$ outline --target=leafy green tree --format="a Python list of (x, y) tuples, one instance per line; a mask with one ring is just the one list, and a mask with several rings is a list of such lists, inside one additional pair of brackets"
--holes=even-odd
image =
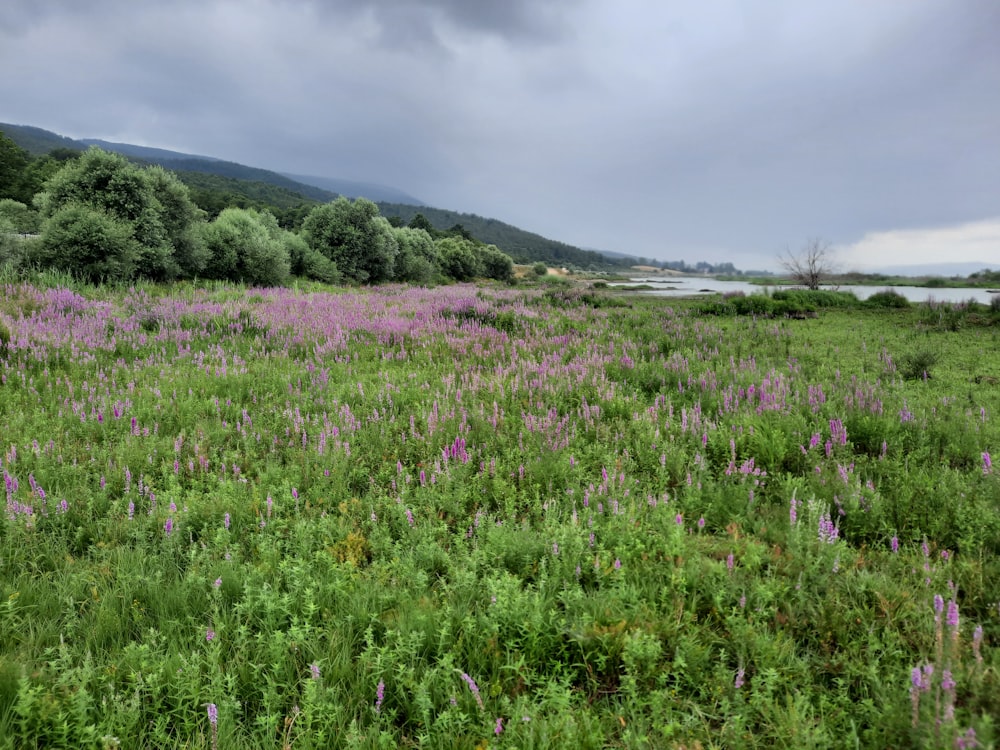
[[(34, 205), (37, 195), (43, 191), (45, 184), (64, 166), (65, 162), (54, 159), (49, 155), (33, 158), (23, 173), (24, 185), (23, 193), (25, 197), (23, 203)], [(74, 152), (79, 158), (80, 152)]]
[(247, 209), (228, 208), (203, 229), (203, 237), (210, 256), (204, 273), (210, 278), (233, 280), (261, 286), (277, 286), (286, 282), (290, 272), (289, 254), (283, 239), (274, 233), (281, 231), (272, 215)]
[(173, 252), (163, 220), (163, 207), (157, 199), (149, 177), (139, 168), (127, 161), (125, 157), (92, 147), (77, 160), (67, 162), (46, 184), (44, 193), (39, 194), (37, 201), (43, 216), (53, 217), (62, 209), (74, 205), (85, 206), (105, 214), (112, 220), (130, 228), (139, 253), (135, 269), (151, 279), (164, 280), (175, 277), (180, 270), (173, 258)]
[(290, 232), (286, 232), (285, 247), (289, 254), (292, 275), (303, 277), (327, 283), (337, 283), (340, 279), (340, 275), (335, 263), (321, 253), (311, 248), (301, 236)]
[(400, 250), (396, 260), (396, 278), (401, 281), (417, 283), (429, 283), (440, 273), (440, 257), (434, 242), (430, 235), (425, 230), (406, 227), (394, 228), (394, 234)]
[(421, 229), (427, 232), (433, 237), (435, 230), (430, 221), (425, 217), (423, 213), (417, 213), (409, 222), (408, 226), (413, 229)]
[(533, 264), (532, 269), (533, 273), (538, 277), (542, 277), (548, 274), (548, 266), (543, 262), (540, 261)]
[(16, 235), (16, 229), (10, 219), (0, 213), (0, 267), (10, 263), (18, 264), (18, 245), (19, 241)]
[(22, 234), (28, 234), (37, 232), (40, 225), (40, 219), (38, 213), (23, 203), (9, 198), (0, 199), (0, 217), (6, 218), (11, 226), (13, 231)]
[(34, 251), (29, 260), (43, 267), (66, 271), (92, 283), (129, 281), (133, 277), (142, 256), (140, 244), (135, 240), (133, 228), (128, 222), (112, 217), (105, 211), (76, 202), (58, 208), (46, 221), (42, 231), (41, 241), (34, 245)]
[(486, 277), (501, 281), (510, 281), (513, 277), (513, 260), (494, 245), (477, 246), (476, 250), (483, 273)]
[(441, 261), (441, 267), (444, 274), (458, 281), (469, 281), (483, 274), (484, 270), (477, 254), (475, 245), (471, 241), (453, 236), (446, 236), (435, 242)]
[[(86, 206), (129, 228), (138, 251), (138, 257), (133, 267), (134, 274), (160, 281), (199, 275), (205, 268), (209, 257), (197, 228), (203, 221), (204, 215), (194, 204), (187, 189), (174, 175), (159, 167), (143, 169), (131, 163), (123, 156), (92, 147), (75, 159), (67, 159), (59, 170), (48, 179), (35, 201), (43, 216), (51, 218), (69, 206)], [(68, 225), (58, 223), (45, 226), (87, 226), (80, 222)], [(128, 267), (118, 264), (119, 269)]]
[(30, 202), (31, 195), (25, 195), (24, 174), (30, 160), (29, 154), (18, 146), (15, 142), (0, 131), (0, 198), (9, 198), (22, 202)]
[(159, 166), (153, 166), (143, 171), (160, 207), (160, 218), (172, 256), (172, 265), (177, 275), (183, 278), (192, 278), (202, 273), (208, 262), (209, 254), (198, 228), (205, 218), (204, 212), (196, 206), (191, 198), (189, 189), (172, 173)]
[(302, 233), (309, 246), (333, 261), (345, 279), (358, 283), (376, 283), (393, 279), (398, 246), (392, 228), (372, 201), (362, 198), (352, 201), (340, 196), (335, 201), (315, 207), (303, 222)]

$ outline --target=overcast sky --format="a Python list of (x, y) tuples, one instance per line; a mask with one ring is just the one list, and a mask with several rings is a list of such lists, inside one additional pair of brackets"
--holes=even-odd
[(74, 137), (95, 137), (204, 154), (276, 170), (377, 182), (405, 190), (431, 205), (494, 217), (571, 244), (666, 259), (731, 261), (741, 268), (774, 267), (776, 255), (817, 235), (839, 246), (842, 263), (851, 267), (968, 260), (1000, 267), (1000, 1), (988, 0), (375, 0), (3, 0), (0, 11), (0, 121), (34, 125)]

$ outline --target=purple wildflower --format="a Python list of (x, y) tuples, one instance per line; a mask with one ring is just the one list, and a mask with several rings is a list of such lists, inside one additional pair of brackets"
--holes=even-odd
[(310, 670), (312, 680), (319, 680), (321, 676), (320, 667), (315, 663), (311, 663), (309, 668)]
[(948, 605), (946, 622), (950, 628), (957, 631), (959, 624), (959, 613), (957, 603), (953, 600), (949, 600)]
[(953, 678), (951, 671), (946, 669), (942, 671), (941, 688), (947, 691), (955, 688), (956, 684)]
[(893, 553), (898, 553), (899, 547), (899, 541), (897, 536), (893, 536), (890, 541), (890, 546)]
[(737, 672), (734, 683), (734, 688), (738, 690), (744, 686), (745, 682), (745, 670), (741, 667)]
[(217, 727), (218, 719), (218, 710), (216, 704), (212, 703), (207, 705), (207, 712), (209, 721), (213, 728)]
[(384, 681), (380, 680), (377, 686), (376, 695), (376, 699), (374, 707), (375, 713), (380, 713), (382, 704), (384, 699), (385, 687)]
[(164, 530), (166, 535), (170, 536), (173, 530), (173, 519), (169, 516), (164, 523)]
[(502, 717), (497, 717), (494, 731), (495, 735), (499, 736), (504, 730)]
[(205, 636), (206, 642), (210, 643), (214, 640), (216, 636), (216, 632), (211, 628), (207, 628)]
[(484, 710), (483, 701), (478, 687), (473, 678), (468, 673), (462, 673), (461, 677), (466, 682), (478, 705), (480, 710)]
[(975, 730), (970, 727), (964, 734), (956, 737), (955, 742), (955, 746), (957, 750), (972, 750), (980, 746), (979, 742), (977, 740)]
[(982, 454), (983, 468), (983, 473), (988, 475), (991, 471), (992, 464), (991, 457), (989, 452), (984, 451)]
[(730, 572), (734, 569), (734, 556), (731, 551), (728, 555), (726, 560), (727, 568)]

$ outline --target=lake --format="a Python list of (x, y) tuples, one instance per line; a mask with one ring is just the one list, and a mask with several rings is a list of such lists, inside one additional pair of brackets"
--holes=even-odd
[[(740, 281), (723, 281), (708, 277), (684, 277), (670, 278), (637, 276), (626, 282), (609, 282), (608, 287), (624, 287), (641, 284), (652, 288), (641, 293), (654, 296), (681, 297), (708, 294), (739, 292), (750, 294), (776, 290), (778, 286), (763, 286)], [(890, 288), (913, 302), (925, 302), (929, 299), (938, 302), (959, 303), (972, 299), (987, 305), (997, 293), (981, 288), (933, 288), (909, 286), (872, 286), (841, 285), (822, 287), (827, 289), (852, 292), (862, 300), (877, 292)]]

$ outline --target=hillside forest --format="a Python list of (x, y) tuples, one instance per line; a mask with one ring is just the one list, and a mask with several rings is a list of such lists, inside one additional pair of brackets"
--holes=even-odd
[[(254, 209), (272, 214), (282, 228), (298, 233), (308, 213), (320, 203), (327, 203), (342, 195), (353, 198), (365, 197), (375, 202), (381, 215), (397, 228), (412, 223), (418, 214), (427, 220), (417, 222), (432, 227), (431, 236), (471, 237), (484, 244), (496, 246), (518, 264), (542, 263), (575, 271), (629, 273), (635, 264), (700, 274), (751, 275), (764, 272), (739, 271), (730, 263), (719, 263), (653, 260), (605, 250), (585, 249), (530, 232), (497, 219), (429, 206), (399, 189), (327, 178), (288, 175), (213, 158), (140, 146), (89, 139), (75, 140), (37, 127), (0, 123), (0, 135), (10, 139), (0, 151), (0, 157), (18, 165), (16, 171), (31, 163), (31, 171), (19, 186), (7, 179), (0, 179), (0, 194), (31, 207), (33, 196), (41, 191), (44, 182), (61, 162), (75, 158), (93, 144), (111, 153), (119, 153), (138, 166), (162, 166), (188, 188), (191, 201), (212, 221), (226, 208)], [(11, 144), (20, 150), (10, 151)]]
[(92, 147), (83, 152), (65, 148), (34, 157), (0, 132), (0, 264), (19, 269), (57, 270), (90, 282), (126, 283), (139, 279), (161, 282), (195, 278), (236, 281), (260, 286), (281, 286), (295, 276), (330, 283), (364, 284), (397, 281), (417, 283), (484, 278), (506, 281), (513, 277), (513, 262), (505, 252), (474, 237), (460, 226), (450, 231), (438, 231), (422, 216), (414, 216), (407, 226), (382, 216), (377, 205), (368, 199), (338, 197), (328, 202), (288, 200), (290, 191), (262, 183), (258, 195), (248, 195), (235, 183), (228, 192), (218, 188), (228, 178), (201, 174), (202, 183), (192, 188), (163, 166), (135, 164), (124, 156)]

